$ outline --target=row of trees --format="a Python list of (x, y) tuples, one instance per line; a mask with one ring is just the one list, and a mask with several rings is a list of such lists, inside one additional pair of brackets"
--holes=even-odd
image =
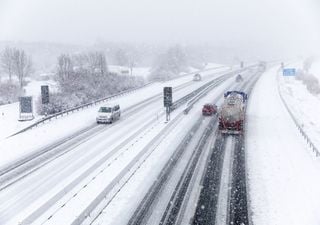
[(56, 78), (59, 88), (59, 92), (50, 94), (50, 103), (47, 105), (43, 105), (39, 104), (38, 110), (40, 114), (61, 112), (60, 111), (96, 100), (129, 88), (135, 87), (143, 84), (143, 80), (141, 79), (129, 76), (121, 76), (109, 73), (105, 53), (97, 51), (95, 52), (91, 52), (71, 55), (67, 54), (62, 54), (57, 58)]
[(309, 71), (315, 59), (314, 57), (310, 57), (306, 59), (303, 64), (303, 70), (298, 70), (297, 73), (296, 79), (301, 80), (306, 86), (308, 91), (313, 94), (320, 94), (320, 84), (318, 79), (312, 74)]
[(23, 95), (23, 87), (25, 84), (25, 77), (29, 76), (32, 71), (32, 64), (31, 57), (27, 55), (25, 51), (21, 49), (7, 47), (2, 51), (0, 53), (0, 75), (5, 75), (9, 79), (2, 79), (6, 81), (0, 82), (0, 105), (17, 101), (19, 96)]
[(110, 80), (108, 71), (106, 58), (103, 52), (91, 52), (89, 53), (84, 53), (75, 55), (71, 55), (63, 54), (58, 57), (58, 61), (57, 68), (56, 78), (60, 87), (61, 91), (65, 93), (71, 93), (84, 92), (90, 98), (99, 97), (109, 91), (107, 87), (110, 83)]
[(21, 49), (6, 47), (0, 54), (0, 68), (2, 73), (7, 74), (9, 79), (9, 83), (12, 83), (13, 77), (16, 76), (19, 82), (20, 89), (22, 89), (24, 84), (24, 81), (25, 77), (29, 76), (32, 71), (32, 62), (31, 57), (27, 55), (25, 51)]

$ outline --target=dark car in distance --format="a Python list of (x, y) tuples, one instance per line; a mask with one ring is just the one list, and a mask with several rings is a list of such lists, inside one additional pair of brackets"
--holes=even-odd
[(212, 116), (212, 115), (217, 113), (217, 106), (214, 104), (210, 104), (208, 103), (204, 105), (202, 109), (202, 115), (207, 116)]

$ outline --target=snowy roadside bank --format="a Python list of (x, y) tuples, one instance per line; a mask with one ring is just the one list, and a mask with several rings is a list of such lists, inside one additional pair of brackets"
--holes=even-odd
[(272, 224), (283, 225), (300, 225), (302, 224), (315, 225), (320, 223), (319, 209), (320, 207), (320, 182), (317, 178), (320, 172), (320, 162), (313, 155), (309, 154), (310, 150), (295, 126), (286, 109), (282, 103), (277, 88), (277, 68), (272, 68), (263, 75), (253, 90), (249, 103), (247, 114), (247, 136), (246, 140), (247, 154), (248, 179), (250, 195), (249, 198), (252, 211), (252, 220), (255, 225), (268, 225)]
[[(308, 90), (306, 85), (300, 80), (298, 80), (294, 77), (287, 77), (279, 76), (279, 83), (280, 91), (284, 99), (290, 110), (300, 126), (306, 134), (310, 139), (317, 149), (320, 149), (320, 116), (319, 118), (320, 110), (320, 94), (313, 94)], [(309, 71), (309, 73), (314, 75), (320, 82), (320, 70), (316, 70), (318, 68), (320, 69), (320, 60), (314, 66), (313, 70)], [(295, 66), (297, 70), (302, 70), (302, 62), (301, 65), (297, 64)]]

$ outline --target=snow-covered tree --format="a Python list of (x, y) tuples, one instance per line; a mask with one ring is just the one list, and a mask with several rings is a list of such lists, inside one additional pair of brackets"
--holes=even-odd
[(186, 72), (188, 69), (188, 63), (187, 56), (184, 50), (178, 45), (175, 46), (170, 48), (164, 53), (157, 56), (151, 71), (151, 79), (159, 79), (161, 80), (170, 78), (174, 77), (178, 75), (182, 72)]
[(74, 55), (69, 55), (63, 54), (58, 57), (56, 77), (58, 83), (60, 87), (60, 92), (50, 95), (50, 103), (45, 105), (38, 103), (38, 112), (42, 114), (47, 113), (55, 113), (60, 111), (96, 100), (129, 88), (135, 87), (143, 84), (144, 80), (128, 76), (120, 76), (109, 74), (105, 54), (101, 52), (90, 52), (88, 53), (81, 53)]
[(66, 54), (63, 54), (58, 57), (57, 70), (57, 78), (60, 84), (62, 83), (69, 82), (73, 72), (73, 65), (72, 60), (70, 56)]
[(14, 74), (18, 77), (20, 88), (22, 89), (24, 82), (25, 77), (29, 76), (31, 74), (32, 70), (32, 62), (31, 57), (26, 54), (24, 50), (20, 49), (13, 49), (13, 56), (12, 54), (13, 60), (13, 70)]
[(7, 46), (1, 54), (0, 62), (1, 68), (1, 69), (4, 73), (8, 75), (9, 79), (9, 82), (12, 82), (12, 78), (14, 71), (14, 66), (13, 59), (14, 49), (8, 47)]

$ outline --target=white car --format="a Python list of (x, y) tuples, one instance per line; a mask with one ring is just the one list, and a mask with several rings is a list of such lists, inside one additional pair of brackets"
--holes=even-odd
[(100, 123), (111, 123), (116, 120), (120, 118), (121, 113), (120, 110), (120, 106), (117, 104), (111, 104), (113, 105), (108, 105), (102, 106), (99, 108), (98, 113), (96, 118), (96, 122), (99, 124)]

